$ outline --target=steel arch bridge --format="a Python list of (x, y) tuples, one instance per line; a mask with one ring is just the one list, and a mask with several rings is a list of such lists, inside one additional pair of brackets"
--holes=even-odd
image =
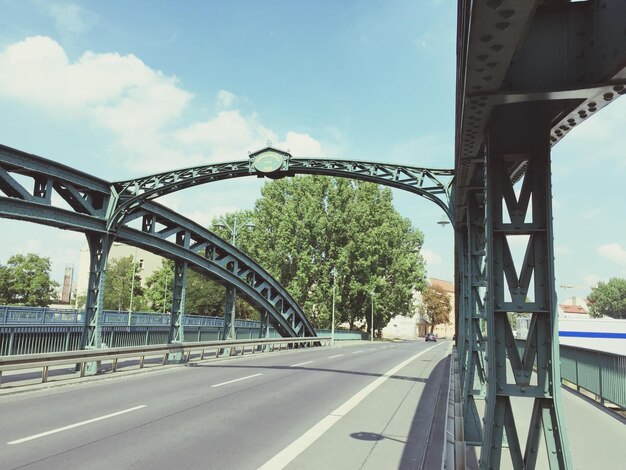
[[(0, 189), (6, 196), (0, 198), (0, 217), (28, 221), (86, 233), (90, 251), (90, 270), (86, 307), (86, 330), (83, 336), (84, 346), (98, 348), (101, 344), (100, 313), (103, 309), (104, 281), (108, 254), (114, 239), (176, 260), (170, 336), (170, 341), (182, 341), (181, 313), (184, 309), (186, 270), (190, 266), (227, 286), (226, 312), (233, 310), (236, 290), (240, 292), (262, 312), (262, 331), (267, 331), (268, 322), (283, 336), (315, 336), (315, 330), (298, 304), (272, 276), (238, 249), (192, 221), (154, 202), (160, 196), (194, 186), (236, 177), (253, 176), (274, 178), (304, 174), (312, 174), (345, 177), (373, 182), (413, 192), (437, 204), (449, 218), (453, 217), (449, 204), (454, 170), (428, 169), (399, 165), (340, 160), (314, 159), (293, 159), (289, 153), (269, 147), (251, 154), (247, 161), (216, 164), (168, 172), (116, 183), (110, 183), (58, 163), (4, 146), (0, 146)], [(137, 220), (142, 221), (140, 230), (131, 226)], [(225, 313), (226, 328), (232, 319)]]

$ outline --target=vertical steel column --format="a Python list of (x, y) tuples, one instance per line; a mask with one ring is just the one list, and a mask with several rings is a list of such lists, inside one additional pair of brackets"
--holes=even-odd
[[(90, 254), (90, 265), (87, 295), (85, 310), (85, 321), (80, 345), (81, 349), (99, 349), (102, 345), (102, 318), (103, 314), (107, 258), (114, 239), (110, 234), (92, 233), (86, 233), (87, 240)], [(86, 375), (93, 375), (99, 373), (99, 363), (87, 363), (85, 371)]]
[(236, 339), (235, 323), (235, 319), (236, 301), (237, 293), (236, 288), (227, 285), (226, 289), (226, 293), (224, 313), (224, 331), (223, 335), (226, 340)]
[(184, 342), (184, 316), (186, 289), (188, 261), (180, 261), (176, 260), (175, 265), (173, 288), (173, 295), (172, 308), (170, 322), (170, 329), (168, 343), (180, 343)]
[[(560, 371), (554, 271), (550, 168), (549, 123), (540, 106), (531, 104), (505, 108), (494, 114), (487, 135), (487, 271), (488, 277), (487, 298), (488, 372), (487, 376), (488, 388), (480, 464), (481, 469), (500, 468), (502, 445), (505, 430), (514, 469), (535, 469), (542, 430), (546, 446), (546, 460), (552, 468), (571, 468), (560, 398)], [(534, 400), (525, 450), (522, 454), (510, 397), (522, 397)], [(521, 357), (516, 346), (508, 316), (508, 312), (532, 314), (532, 319), (524, 353)], [(523, 261), (516, 269), (510, 242), (527, 245)], [(511, 169), (526, 167), (518, 197), (511, 181)], [(535, 362), (537, 373), (533, 374)]]
[(85, 310), (85, 321), (83, 333), (81, 340), (81, 349), (86, 348), (100, 348), (102, 343), (102, 336), (101, 332), (102, 320), (102, 314), (104, 302), (104, 291), (106, 275), (106, 266), (109, 252), (113, 242), (113, 237), (107, 234), (93, 233), (86, 234), (90, 255), (90, 265), (87, 295)]
[(259, 338), (269, 338), (269, 314), (266, 310), (262, 310), (260, 316), (260, 325)]
[(480, 417), (476, 406), (475, 399), (484, 396), (485, 375), (484, 366), (484, 340), (481, 328), (481, 323), (485, 318), (483, 298), (481, 291), (486, 285), (484, 266), (485, 247), (484, 228), (484, 207), (477, 202), (475, 194), (471, 194), (468, 198), (466, 217), (467, 221), (465, 243), (466, 247), (465, 252), (467, 268), (467, 291), (468, 315), (465, 325), (464, 363), (468, 366), (463, 376), (461, 385), (463, 401), (465, 441), (469, 444), (479, 445), (482, 441), (482, 427)]

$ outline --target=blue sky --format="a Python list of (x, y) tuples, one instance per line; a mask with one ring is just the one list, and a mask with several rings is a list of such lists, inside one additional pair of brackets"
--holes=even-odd
[[(58, 2), (39, 0), (0, 0), (0, 143), (49, 158), (110, 180), (203, 163), (246, 159), (247, 152), (260, 149), (268, 141), (297, 155), (409, 163), (416, 166), (453, 168), (456, 1), (228, 1), (110, 1)], [(557, 285), (582, 286), (557, 290), (561, 298), (589, 293), (589, 286), (613, 276), (626, 277), (626, 178), (625, 137), (626, 101), (618, 101), (575, 130), (553, 150), (553, 180)], [(0, 263), (14, 253), (33, 251), (53, 259), (55, 278), (60, 281), (65, 263), (77, 263), (83, 236), (16, 221), (1, 220)], [(164, 203), (203, 224), (225, 211), (252, 207), (263, 181), (252, 178), (209, 185), (166, 197)], [(440, 209), (415, 196), (395, 191), (396, 208), (426, 234), (424, 251), (430, 277), (453, 278), (452, 230), (435, 224), (441, 217)]]

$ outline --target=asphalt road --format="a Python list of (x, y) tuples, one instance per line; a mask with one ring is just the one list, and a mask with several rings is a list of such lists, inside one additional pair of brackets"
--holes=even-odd
[(131, 376), (113, 375), (108, 379), (0, 397), (0, 468), (57, 469), (245, 469), (268, 468), (427, 468), (425, 463), (439, 455), (430, 430), (444, 412), (436, 404), (448, 373), (447, 360), (450, 343), (411, 342), (362, 344), (335, 348), (316, 348), (207, 362), (193, 366), (165, 369)]

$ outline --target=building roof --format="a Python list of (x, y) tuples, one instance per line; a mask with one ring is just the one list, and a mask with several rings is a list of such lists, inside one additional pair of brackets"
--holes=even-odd
[(454, 293), (454, 285), (452, 282), (433, 278), (429, 278), (429, 281), (432, 286), (438, 286), (444, 289), (446, 292), (450, 293)]
[(560, 307), (564, 313), (585, 314), (589, 313), (585, 310), (585, 308), (579, 305), (563, 304), (561, 304)]

